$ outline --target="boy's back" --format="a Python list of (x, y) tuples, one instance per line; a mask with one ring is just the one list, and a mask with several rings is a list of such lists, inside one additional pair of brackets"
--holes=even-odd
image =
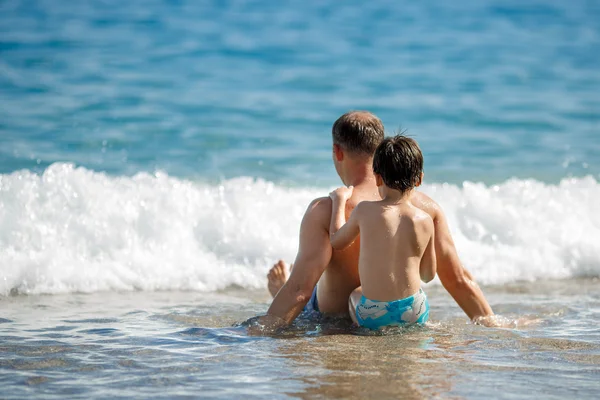
[(359, 263), (359, 273), (364, 296), (372, 300), (383, 301), (391, 301), (411, 296), (419, 290), (421, 281), (420, 270), (421, 263), (425, 250), (431, 239), (434, 228), (432, 219), (426, 213), (412, 205), (409, 200), (398, 204), (384, 200), (375, 202), (364, 202), (359, 204), (359, 226), (361, 237)]
[(423, 173), (423, 158), (417, 143), (412, 139), (400, 135), (383, 140), (376, 150), (373, 161), (373, 170), (382, 201), (362, 202), (357, 205), (346, 223), (344, 210), (347, 199), (351, 197), (353, 189), (342, 187), (331, 193), (332, 203), (332, 216), (330, 224), (330, 237), (332, 248), (340, 250), (348, 246), (360, 235), (359, 272), (362, 287), (352, 292), (349, 301), (350, 313), (356, 323), (372, 329), (378, 329), (384, 326), (423, 323), (427, 320), (429, 307), (425, 293), (421, 290), (420, 281), (428, 282), (434, 278), (436, 270), (433, 221), (428, 214), (413, 206), (410, 200), (413, 189), (421, 184)]

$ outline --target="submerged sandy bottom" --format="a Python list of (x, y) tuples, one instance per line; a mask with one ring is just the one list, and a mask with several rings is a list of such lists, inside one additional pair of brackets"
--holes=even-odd
[(249, 337), (237, 323), (266, 310), (270, 298), (262, 291), (229, 290), (219, 293), (168, 292), (109, 293), (4, 297), (0, 299), (0, 384), (3, 398), (97, 398), (101, 397), (144, 398), (150, 397), (271, 398), (463, 398), (595, 398), (600, 388), (600, 283), (597, 279), (520, 284), (484, 288), (489, 301), (506, 324), (507, 328), (487, 328), (471, 324), (440, 286), (427, 288), (432, 307), (430, 324), (424, 329), (396, 330), (378, 336), (351, 329), (345, 321), (314, 322), (301, 320), (290, 329), (275, 337)]

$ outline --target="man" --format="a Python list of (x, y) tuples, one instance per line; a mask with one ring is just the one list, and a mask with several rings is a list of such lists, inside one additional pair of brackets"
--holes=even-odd
[[(342, 251), (335, 251), (331, 248), (328, 231), (332, 212), (332, 206), (330, 197), (321, 197), (311, 202), (303, 218), (300, 229), (300, 240), (298, 254), (290, 272), (283, 260), (274, 265), (269, 274), (269, 289), (274, 297), (266, 315), (257, 320), (269, 330), (290, 324), (308, 304), (308, 308), (327, 314), (348, 314), (348, 297), (360, 284), (358, 271), (359, 239)], [(361, 111), (352, 111), (341, 116), (332, 127), (334, 167), (345, 186), (354, 186), (351, 198), (346, 203), (346, 219), (359, 202), (380, 200), (372, 167), (373, 155), (377, 146), (384, 138), (384, 128), (382, 122), (372, 113)], [(434, 222), (438, 275), (443, 285), (471, 320), (488, 325), (494, 324), (492, 310), (472, 276), (461, 265), (443, 212), (439, 205), (425, 194), (415, 191), (411, 198), (413, 204), (430, 215)]]

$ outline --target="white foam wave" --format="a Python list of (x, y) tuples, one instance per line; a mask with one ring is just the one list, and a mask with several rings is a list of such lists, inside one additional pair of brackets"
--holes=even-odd
[(533, 180), (522, 180), (512, 179), (502, 184), (489, 187), (482, 184), (465, 182), (461, 187), (446, 185), (433, 185), (426, 190), (431, 197), (439, 201), (445, 209), (458, 251), (465, 266), (473, 272), (479, 282), (486, 284), (498, 284), (516, 281), (534, 281), (540, 279), (559, 279), (600, 276), (600, 184), (592, 177), (563, 179), (558, 185), (549, 185)]
[[(300, 220), (311, 198), (328, 193), (328, 188), (287, 188), (260, 180), (237, 178), (213, 185), (178, 179), (162, 174), (141, 174), (131, 177), (114, 177), (58, 162), (39, 175), (25, 170), (0, 176), (0, 294), (6, 295), (15, 290), (21, 293), (53, 293), (125, 290), (185, 290), (212, 291), (235, 285), (250, 288), (266, 287), (264, 276), (270, 264), (278, 258), (292, 260), (295, 254)], [(471, 183), (458, 186), (443, 184), (426, 185), (423, 189), (445, 208), (462, 261), (482, 284), (498, 284), (520, 280), (555, 279), (600, 275), (600, 214), (599, 210), (600, 186), (594, 178), (565, 179), (556, 186), (528, 180), (514, 180), (492, 187)]]

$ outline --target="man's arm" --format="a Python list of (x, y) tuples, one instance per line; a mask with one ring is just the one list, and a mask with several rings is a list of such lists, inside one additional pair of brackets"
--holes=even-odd
[(486, 299), (483, 293), (468, 271), (465, 270), (460, 261), (443, 211), (440, 206), (432, 202), (431, 206), (435, 208), (434, 222), (435, 234), (435, 249), (437, 261), (437, 269), (438, 275), (444, 287), (468, 316), (472, 320), (492, 316), (493, 312)]
[(423, 282), (427, 283), (434, 279), (436, 274), (437, 264), (435, 249), (435, 231), (433, 221), (431, 218), (427, 217), (426, 223), (427, 225), (427, 231), (431, 234), (426, 248), (423, 254), (420, 264), (420, 277)]
[(314, 289), (331, 258), (332, 250), (329, 239), (328, 227), (331, 216), (331, 200), (327, 198), (321, 198), (313, 201), (309, 206), (303, 218), (300, 229), (300, 239), (298, 253), (289, 278), (277, 294), (267, 312), (267, 317), (258, 321), (270, 324), (270, 328), (275, 328), (289, 324), (300, 314), (310, 298)]

